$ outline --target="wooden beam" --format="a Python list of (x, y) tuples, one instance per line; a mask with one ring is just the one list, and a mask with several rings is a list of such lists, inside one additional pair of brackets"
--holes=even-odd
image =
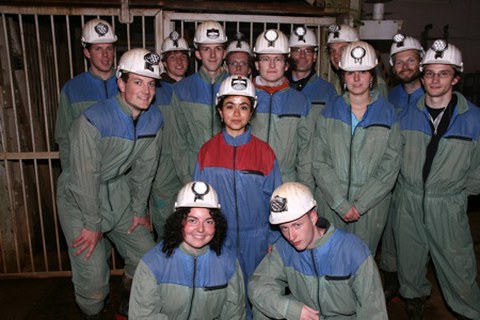
[[(253, 0), (235, 1), (220, 1), (198, 0), (194, 1), (188, 0), (130, 0), (128, 4), (130, 8), (150, 8), (154, 7), (165, 10), (170, 10), (196, 12), (213, 12), (236, 13), (249, 14), (247, 13), (266, 14), (289, 15), (320, 16), (328, 15), (336, 16), (344, 12), (337, 8), (326, 8), (325, 1), (317, 1), (315, 6), (309, 5), (305, 0), (297, 0), (257, 1)], [(15, 6), (50, 6), (67, 8), (84, 7), (116, 7), (120, 8), (123, 0), (71, 0), (67, 1), (63, 0), (15, 0)], [(12, 0), (0, 0), (0, 5), (12, 5)]]

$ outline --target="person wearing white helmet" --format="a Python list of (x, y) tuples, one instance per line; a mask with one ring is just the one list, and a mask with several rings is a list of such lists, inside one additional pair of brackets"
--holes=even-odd
[(189, 64), (190, 49), (186, 40), (180, 36), (178, 32), (172, 31), (162, 44), (161, 55), (164, 68), (164, 73), (161, 74), (162, 82), (173, 83), (177, 82), (183, 79), (188, 70)]
[(228, 40), (223, 26), (217, 21), (204, 21), (195, 29), (194, 44), (196, 49), (195, 56), (202, 64), (199, 71), (187, 77), (175, 85), (172, 101), (173, 116), (172, 127), (173, 131), (171, 144), (176, 147), (171, 150), (177, 174), (183, 184), (191, 180), (197, 154), (201, 146), (221, 130), (220, 122), (216, 115), (215, 99), (221, 83), (228, 75), (222, 66), (226, 55), (225, 47)]
[(375, 68), (377, 61), (375, 51), (366, 41), (351, 42), (342, 53), (340, 63), (341, 75), (346, 91), (342, 96), (338, 96), (321, 111), (316, 124), (313, 146), (313, 172), (316, 182), (316, 196), (318, 201), (322, 200), (319, 212), (339, 228), (343, 228), (355, 234), (366, 243), (374, 256), (387, 219), (392, 189), (395, 183), (400, 164), (400, 147), (399, 130), (395, 108), (375, 91), (371, 90), (375, 82)]
[(250, 76), (252, 71), (253, 63), (253, 57), (251, 49), (249, 44), (245, 40), (245, 36), (241, 33), (236, 33), (234, 40), (230, 42), (227, 48), (226, 64), (227, 72), (231, 75), (240, 75), (246, 77)]
[[(331, 81), (332, 85), (336, 88), (338, 95), (343, 93), (342, 83), (340, 77), (340, 71), (339, 64), (342, 52), (349, 43), (355, 42), (360, 40), (359, 38), (358, 31), (354, 28), (345, 24), (338, 25), (334, 24), (329, 26), (328, 30), (327, 47), (332, 69), (335, 74)], [(384, 98), (388, 98), (388, 88), (383, 75), (379, 67), (375, 69), (377, 75), (376, 88)]]
[(162, 146), (158, 169), (153, 183), (150, 198), (150, 206), (152, 221), (158, 241), (163, 237), (163, 226), (167, 217), (171, 212), (178, 190), (182, 187), (182, 183), (176, 173), (172, 153), (172, 146), (175, 145), (172, 141), (174, 112), (171, 106), (174, 84), (183, 79), (188, 69), (190, 52), (188, 44), (184, 38), (181, 38), (178, 32), (174, 31), (162, 42), (162, 61), (165, 71), (161, 75), (161, 81), (157, 87), (154, 104), (161, 110), (164, 120)]
[(389, 93), (388, 100), (398, 109), (402, 109), (411, 104), (416, 102), (424, 92), (420, 79), (420, 63), (424, 55), (424, 51), (421, 45), (417, 39), (401, 34), (396, 34), (393, 38), (393, 42), (391, 46), (390, 55), (390, 63), (393, 72), (399, 83)]
[(316, 115), (308, 98), (297, 90), (290, 88), (288, 80), (285, 75), (288, 65), (288, 58), (290, 51), (288, 39), (284, 33), (279, 30), (270, 29), (263, 32), (257, 37), (254, 49), (255, 59), (255, 66), (260, 74), (254, 78), (258, 99), (258, 103), (255, 117), (252, 121), (252, 133), (269, 144), (274, 151), (279, 163), (283, 181), (297, 181), (305, 183), (313, 188), (314, 183), (311, 173), (311, 139), (314, 127), (314, 119)]
[(147, 253), (140, 261), (134, 276), (130, 298), (129, 319), (176, 319), (180, 320), (195, 319), (245, 320), (245, 295), (244, 280), (240, 265), (233, 250), (223, 245), (227, 232), (227, 223), (215, 189), (209, 184), (202, 181), (192, 181), (181, 188), (176, 199), (174, 212), (169, 216), (165, 224), (164, 239)]
[(119, 94), (89, 107), (73, 122), (70, 134), (70, 167), (63, 171), (59, 179), (64, 181), (58, 191), (57, 200), (59, 218), (68, 246), (76, 301), (83, 313), (87, 316), (95, 317), (99, 315), (109, 294), (109, 282), (110, 268), (108, 264), (109, 248), (106, 238), (115, 244), (116, 249), (125, 261), (124, 288), (119, 310), (120, 314), (127, 315), (129, 286), (137, 264), (143, 254), (154, 246), (150, 222), (147, 212), (147, 200), (159, 158), (163, 120), (160, 110), (150, 107), (155, 94), (155, 83), (160, 77), (160, 55), (145, 49), (133, 49), (124, 53), (119, 61), (116, 72)]
[[(388, 99), (390, 103), (392, 103), (399, 113), (410, 104), (415, 104), (424, 93), (422, 85), (420, 81), (420, 63), (424, 54), (424, 50), (417, 39), (399, 33), (394, 35), (390, 53), (390, 62), (393, 72), (399, 83), (389, 92)], [(389, 210), (388, 219), (382, 236), (381, 245), (381, 251), (379, 267), (383, 272), (384, 290), (387, 303), (393, 298), (399, 295), (398, 291), (399, 287), (397, 272), (397, 257), (393, 235), (392, 221), (396, 211), (391, 205)]]
[(255, 88), (249, 78), (233, 75), (224, 80), (217, 95), (217, 111), (224, 126), (223, 130), (203, 145), (198, 155), (193, 179), (207, 181), (218, 191), (221, 205), (228, 222), (228, 229), (226, 241), (226, 246), (238, 251), (238, 256), (243, 269), (246, 282), (270, 247), (276, 240), (279, 234), (270, 230), (268, 219), (268, 205), (270, 197), (276, 187), (281, 184), (280, 170), (273, 150), (268, 144), (252, 135), (249, 123), (254, 113), (257, 102)]
[(315, 68), (315, 64), (317, 60), (318, 52), (318, 44), (317, 39), (313, 31), (303, 26), (297, 26), (289, 38), (289, 45), (291, 54), (290, 59), (290, 68), (286, 75), (289, 81), (290, 87), (300, 91), (308, 97), (313, 104), (320, 104), (324, 105), (327, 101), (332, 100), (337, 94), (335, 88), (328, 82), (317, 75)]
[(92, 19), (83, 25), (81, 41), (83, 46), (83, 53), (90, 65), (89, 70), (78, 75), (64, 84), (61, 92), (55, 127), (55, 141), (59, 147), (59, 154), (62, 167), (62, 170), (67, 170), (69, 165), (69, 158), (70, 154), (69, 147), (69, 131), (73, 122), (86, 108), (99, 101), (110, 98), (118, 94), (117, 83), (113, 67), (115, 51), (115, 43), (117, 38), (111, 25), (106, 21), (99, 19)]
[(394, 192), (394, 207), (397, 211), (394, 217), (394, 236), (397, 247), (400, 293), (406, 300), (406, 311), (409, 319), (422, 319), (425, 300), (431, 294), (431, 283), (426, 277), (428, 263), (431, 257), (439, 284), (446, 302), (459, 319), (480, 319), (480, 290), (476, 280), (476, 261), (467, 213), (467, 195), (480, 194), (480, 109), (467, 100), (462, 94), (455, 92), (453, 88), (460, 80), (463, 69), (462, 54), (456, 46), (440, 39), (433, 42), (432, 46), (425, 54), (420, 65), (421, 79), (425, 92), (415, 105), (409, 106), (401, 115), (400, 121), (403, 155), (398, 182)]
[[(342, 229), (338, 229), (326, 219), (318, 215), (316, 202), (309, 188), (299, 183), (289, 182), (277, 187), (270, 200), (270, 223), (279, 227), (283, 237), (275, 243), (272, 250), (262, 261), (249, 280), (249, 297), (254, 307), (254, 319), (309, 319), (314, 320), (335, 318), (348, 319), (388, 319), (379, 273), (374, 260), (367, 246), (356, 236)], [(287, 286), (290, 293), (285, 295)]]

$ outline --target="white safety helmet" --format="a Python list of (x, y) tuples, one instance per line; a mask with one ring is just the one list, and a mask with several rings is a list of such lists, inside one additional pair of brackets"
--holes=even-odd
[(113, 43), (117, 41), (117, 37), (114, 33), (112, 26), (107, 22), (101, 19), (96, 18), (88, 21), (82, 28), (82, 36), (81, 38), (82, 46), (85, 47), (89, 44), (108, 43)]
[(246, 42), (243, 34), (239, 32), (235, 34), (235, 40), (231, 41), (227, 47), (227, 54), (233, 52), (244, 52), (252, 56), (252, 53), (250, 45)]
[(309, 188), (302, 184), (297, 182), (288, 182), (279, 186), (273, 193), (270, 200), (270, 215), (269, 219), (270, 223), (275, 225), (293, 221), (301, 217), (314, 208), (317, 204)]
[(363, 71), (370, 70), (376, 67), (378, 61), (376, 53), (373, 47), (369, 44), (363, 41), (356, 41), (348, 44), (342, 52), (339, 64), (339, 68), (345, 71)]
[(404, 51), (411, 50), (416, 50), (419, 54), (421, 60), (424, 55), (424, 50), (419, 41), (412, 37), (406, 36), (400, 33), (393, 36), (393, 42), (391, 46), (390, 55), (390, 65), (393, 66), (393, 56), (397, 53)]
[(143, 48), (136, 48), (128, 51), (123, 54), (120, 59), (116, 71), (116, 77), (119, 78), (121, 77), (122, 73), (126, 72), (133, 73), (143, 76), (160, 79), (161, 70), (160, 67), (160, 56), (156, 53)]
[(254, 50), (253, 50), (256, 55), (261, 54), (289, 54), (290, 50), (288, 42), (288, 39), (284, 33), (279, 30), (270, 29), (263, 32), (257, 37), (255, 45)]
[(183, 37), (182, 39), (177, 31), (173, 31), (163, 41), (161, 50), (162, 58), (164, 57), (165, 53), (172, 51), (186, 51), (190, 56), (190, 49), (187, 42)]
[(352, 42), (359, 41), (359, 36), (357, 30), (352, 27), (348, 25), (342, 24), (343, 25), (332, 24), (334, 25), (330, 25), (328, 29), (329, 31), (327, 42), (328, 43), (326, 44), (347, 42), (348, 43)]
[(218, 104), (221, 98), (225, 96), (244, 96), (249, 97), (253, 99), (253, 108), (256, 108), (257, 101), (257, 97), (255, 87), (249, 78), (243, 76), (237, 75), (233, 75), (226, 78), (221, 84), (218, 92), (216, 96), (216, 104)]
[(292, 34), (290, 35), (289, 40), (289, 46), (290, 48), (295, 47), (299, 48), (310, 47), (314, 47), (316, 51), (318, 48), (318, 44), (317, 39), (314, 33), (311, 29), (306, 28), (302, 26), (297, 26), (294, 30)]
[(184, 185), (179, 191), (174, 205), (175, 209), (185, 207), (193, 207), (210, 208), (219, 209), (220, 205), (217, 194), (213, 187), (207, 183), (202, 181), (193, 181)]
[(198, 47), (198, 44), (223, 44), (227, 42), (227, 37), (224, 29), (222, 25), (218, 22), (209, 20), (201, 23), (197, 27), (195, 31), (194, 39), (194, 43), (195, 47)]
[(423, 66), (429, 64), (445, 64), (454, 66), (459, 72), (463, 72), (463, 64), (461, 51), (457, 47), (450, 43), (442, 39), (439, 39), (434, 41), (431, 48), (427, 50), (420, 64), (420, 70), (423, 71)]

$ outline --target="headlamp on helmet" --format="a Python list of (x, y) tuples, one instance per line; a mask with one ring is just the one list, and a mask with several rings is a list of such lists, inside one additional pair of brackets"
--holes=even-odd
[(227, 38), (223, 26), (218, 22), (208, 20), (210, 21), (205, 21), (198, 25), (195, 31), (194, 42), (196, 48), (200, 44), (223, 44), (227, 42)]
[(217, 105), (223, 97), (228, 96), (245, 96), (251, 98), (253, 103), (252, 108), (256, 108), (257, 100), (256, 91), (254, 86), (250, 79), (246, 77), (239, 75), (233, 75), (226, 78), (221, 84), (218, 92), (216, 98)]
[(245, 40), (245, 36), (240, 32), (235, 33), (235, 40), (232, 41), (227, 47), (227, 54), (233, 52), (244, 52), (250, 55), (251, 56), (252, 54), (250, 46)]
[(191, 207), (214, 208), (220, 208), (220, 206), (217, 194), (213, 187), (205, 182), (201, 181), (193, 181), (186, 184), (178, 193), (175, 204), (175, 209), (183, 207)]
[(420, 65), (420, 70), (423, 71), (425, 65), (430, 64), (443, 64), (452, 65), (458, 72), (463, 72), (463, 64), (461, 51), (454, 45), (442, 39), (439, 39), (434, 41), (431, 47), (425, 54)]
[(289, 41), (285, 34), (279, 30), (270, 29), (263, 32), (257, 37), (254, 49), (254, 54), (290, 54)]
[(333, 24), (328, 27), (328, 31), (329, 31), (327, 42), (328, 44), (335, 43), (348, 43), (352, 42), (359, 41), (359, 39), (358, 32), (353, 28), (348, 25), (343, 24), (341, 25)]

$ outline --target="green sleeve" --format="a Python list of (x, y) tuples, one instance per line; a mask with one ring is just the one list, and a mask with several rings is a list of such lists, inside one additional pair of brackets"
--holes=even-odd
[(299, 320), (303, 304), (289, 296), (284, 294), (285, 290), (288, 285), (283, 263), (274, 245), (272, 251), (264, 258), (250, 278), (248, 286), (249, 297), (250, 301), (253, 305), (253, 311), (256, 319), (260, 319), (270, 317), (277, 319), (285, 318), (289, 320)]
[(128, 315), (129, 319), (139, 319), (162, 320), (169, 320), (166, 314), (160, 314), (161, 306), (161, 298), (157, 286), (157, 282), (151, 271), (142, 260), (140, 261), (136, 269), (131, 289), (129, 305), (129, 313)]
[(370, 256), (357, 270), (353, 284), (353, 289), (357, 298), (357, 308), (356, 319), (368, 319), (373, 320), (388, 319), (385, 300), (380, 276), (373, 257)]
[(313, 146), (312, 146), (315, 124), (316, 119), (318, 115), (320, 107), (319, 105), (314, 104), (306, 118), (301, 123), (297, 134), (298, 136), (297, 138), (299, 142), (298, 146), (298, 150), (296, 160), (296, 169), (297, 173), (298, 181), (306, 185), (312, 190), (314, 189), (314, 181), (312, 173), (312, 151)]
[(74, 121), (70, 135), (71, 145), (70, 164), (71, 162), (70, 173), (69, 188), (82, 214), (82, 219), (86, 229), (97, 232), (101, 230), (101, 215), (99, 211), (100, 205), (99, 193), (101, 160), (99, 147), (100, 143), (100, 138), (98, 130), (88, 122), (83, 115)]
[(135, 161), (132, 166), (132, 170), (129, 174), (130, 187), (132, 200), (132, 208), (134, 216), (145, 216), (148, 202), (148, 198), (151, 190), (152, 182), (157, 170), (159, 158), (161, 150), (162, 130), (159, 130), (154, 138), (142, 153)]
[(61, 163), (63, 170), (69, 167), (69, 153), (70, 148), (69, 139), (69, 133), (74, 117), (72, 110), (72, 106), (68, 98), (62, 89), (60, 97), (59, 106), (57, 113), (57, 115), (54, 136), (55, 140), (59, 147), (59, 154)]
[(326, 139), (326, 137), (330, 137), (332, 133), (327, 131), (325, 127), (325, 118), (320, 114), (317, 121), (314, 135), (313, 158), (313, 171), (316, 182), (316, 184), (323, 194), (328, 205), (342, 217), (353, 207), (353, 203), (348, 200), (345, 195), (345, 191), (334, 169), (334, 165), (339, 166), (346, 164), (341, 164), (333, 163), (330, 153), (330, 148)]
[(372, 175), (359, 191), (355, 198), (354, 204), (358, 211), (362, 214), (378, 204), (387, 194), (391, 192), (395, 184), (399, 172), (401, 159), (400, 152), (401, 145), (399, 125), (397, 121), (392, 127), (389, 134), (386, 150), (378, 167)]
[(466, 191), (468, 195), (475, 195), (480, 193), (480, 146), (477, 141), (474, 146), (469, 169), (467, 174), (466, 185)]
[(237, 261), (235, 274), (229, 282), (227, 289), (227, 298), (223, 307), (221, 314), (220, 319), (227, 320), (246, 320), (245, 305), (245, 287), (243, 275), (240, 265)]
[(193, 170), (190, 169), (190, 163), (191, 159), (189, 157), (188, 142), (186, 137), (188, 130), (187, 119), (186, 119), (175, 91), (173, 91), (171, 108), (173, 109), (172, 126), (172, 141), (169, 143), (172, 147), (172, 156), (178, 176), (183, 184), (191, 182)]

